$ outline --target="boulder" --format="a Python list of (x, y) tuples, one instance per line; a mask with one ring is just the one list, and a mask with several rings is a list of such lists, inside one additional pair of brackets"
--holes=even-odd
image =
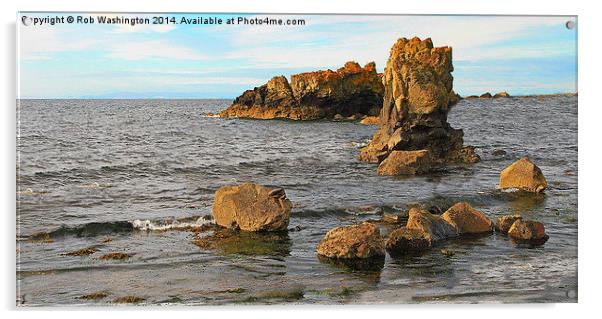
[(547, 241), (548, 237), (545, 232), (545, 229), (543, 224), (539, 222), (531, 221), (525, 221), (521, 219), (517, 219), (512, 225), (507, 233), (510, 237), (519, 241)]
[(493, 98), (508, 98), (510, 97), (509, 93), (508, 93), (504, 91), (505, 92), (499, 92), (494, 95)]
[(386, 250), (393, 254), (403, 254), (407, 252), (411, 252), (422, 251), (430, 248), (432, 244), (432, 241), (428, 234), (418, 229), (410, 229), (406, 227), (403, 227), (391, 232), (386, 242)]
[(239, 185), (221, 187), (216, 191), (214, 203), (212, 209), (212, 214), (216, 224), (224, 227), (233, 228), (238, 228), (244, 231), (281, 231), (286, 230), (289, 222), (289, 217), (292, 204), (286, 197), (284, 189), (276, 187), (268, 187), (251, 183), (244, 183)]
[(360, 122), (360, 124), (369, 125), (378, 125), (379, 123), (379, 117), (377, 116), (365, 116)]
[(263, 119), (284, 118), (296, 120), (312, 120), (322, 118), (331, 118), (338, 114), (343, 118), (347, 118), (356, 114), (372, 116), (377, 115), (382, 106), (383, 92), (384, 88), (380, 77), (377, 73), (374, 62), (369, 63), (362, 68), (358, 63), (350, 61), (336, 71), (329, 70), (303, 73), (291, 75), (290, 83), (285, 76), (276, 76), (265, 84), (252, 90), (248, 90), (234, 100), (231, 106), (219, 114), (223, 117), (234, 117)]
[(525, 156), (504, 169), (500, 174), (499, 183), (499, 188), (501, 189), (516, 188), (525, 191), (538, 193), (543, 191), (548, 185), (546, 180), (543, 174), (539, 168)]
[(492, 95), (488, 92), (485, 93), (480, 95), (479, 98), (492, 98)]
[(420, 150), (418, 151), (394, 151), (378, 166), (377, 173), (379, 175), (410, 175), (423, 174), (432, 170), (432, 164), (428, 150)]
[(375, 257), (381, 257), (385, 255), (385, 244), (383, 239), (380, 235), (379, 229), (371, 223), (365, 222), (361, 224), (334, 228), (328, 231), (324, 238), (317, 247), (317, 251), (318, 255), (330, 258), (349, 259), (359, 258), (359, 259)]
[(493, 222), (483, 213), (475, 209), (465, 202), (460, 202), (449, 208), (441, 217), (456, 229), (459, 234), (473, 234), (488, 233), (493, 231)]
[(406, 228), (418, 230), (423, 233), (432, 242), (445, 239), (452, 237), (456, 237), (458, 234), (454, 227), (440, 216), (432, 214), (430, 212), (417, 208), (411, 208), (409, 212), (409, 216)]
[(522, 219), (522, 216), (518, 215), (508, 215), (506, 216), (502, 216), (497, 218), (495, 227), (496, 231), (506, 234), (507, 234), (510, 228), (515, 221), (518, 220)]
[[(452, 89), (453, 79), (452, 51), (450, 47), (434, 47), (430, 38), (423, 40), (416, 37), (410, 40), (401, 37), (392, 47), (383, 78), (384, 89), (383, 106), (381, 110), (379, 126), (370, 143), (360, 151), (359, 160), (374, 163), (382, 162), (395, 151), (405, 151), (428, 150), (433, 161), (438, 163), (461, 162), (467, 159), (472, 162), (479, 159), (472, 148), (463, 148), (463, 130), (453, 129), (447, 121), (449, 106), (455, 102), (456, 96)], [(472, 156), (467, 155), (471, 152)]]

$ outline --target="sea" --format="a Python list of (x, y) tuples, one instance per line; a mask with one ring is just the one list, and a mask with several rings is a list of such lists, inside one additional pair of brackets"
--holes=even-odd
[[(141, 305), (326, 304), (485, 303), (523, 303), (578, 302), (577, 272), (578, 206), (578, 97), (561, 95), (510, 98), (460, 100), (447, 117), (453, 128), (463, 128), (465, 145), (473, 145), (483, 161), (469, 165), (453, 165), (424, 176), (396, 177), (376, 176), (376, 165), (357, 161), (358, 150), (369, 142), (377, 127), (354, 122), (226, 119), (211, 115), (229, 106), (231, 100), (17, 100), (17, 154), (16, 303), (21, 306), (118, 305), (129, 298)], [(377, 267), (360, 268), (319, 259), (315, 248), (328, 230), (340, 226), (380, 219), (383, 213), (404, 215), (410, 205), (422, 204), (445, 208), (464, 200), (493, 219), (512, 213), (544, 223), (549, 239), (544, 245), (520, 245), (501, 234), (446, 240), (424, 253), (387, 258)], [(197, 237), (211, 234), (212, 230), (190, 231), (208, 225), (215, 191), (220, 187), (247, 181), (283, 187), (293, 204), (288, 231), (277, 234), (238, 234), (239, 238), (203, 248), (194, 244)], [(540, 167), (550, 186), (542, 195), (498, 190), (500, 171), (525, 155)], [(128, 258), (113, 260), (100, 257), (112, 253), (124, 253)], [(399, 225), (378, 224), (383, 236)], [(73, 257), (69, 252), (90, 248), (91, 254)]]

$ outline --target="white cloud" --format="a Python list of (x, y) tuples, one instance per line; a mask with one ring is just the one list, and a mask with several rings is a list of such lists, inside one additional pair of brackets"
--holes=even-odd
[(84, 39), (70, 40), (70, 37), (66, 29), (58, 26), (34, 27), (19, 26), (19, 58), (25, 60), (46, 60), (51, 59), (51, 53), (71, 51), (79, 51), (88, 49), (94, 46), (99, 41), (94, 39)]
[(203, 60), (207, 58), (190, 48), (183, 46), (175, 45), (166, 41), (158, 40), (150, 40), (148, 41), (127, 42), (119, 43), (115, 43), (111, 45), (109, 54), (106, 57), (117, 59), (132, 60), (157, 59), (195, 60)]

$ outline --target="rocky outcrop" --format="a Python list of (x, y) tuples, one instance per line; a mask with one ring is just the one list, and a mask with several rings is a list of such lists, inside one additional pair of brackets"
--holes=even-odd
[(415, 229), (425, 234), (424, 236), (432, 242), (445, 239), (452, 237), (456, 237), (458, 234), (454, 227), (440, 216), (432, 214), (427, 211), (417, 208), (411, 208), (409, 212), (409, 218), (406, 227), (410, 229)]
[(503, 92), (499, 92), (494, 95), (493, 98), (509, 98), (510, 96), (510, 94), (504, 91)]
[(375, 257), (383, 257), (385, 254), (385, 244), (383, 239), (380, 235), (379, 229), (371, 223), (364, 222), (360, 224), (335, 228), (327, 232), (324, 238), (317, 247), (317, 251), (318, 255), (330, 258), (349, 259), (361, 259)]
[(488, 92), (484, 93), (479, 96), (479, 98), (483, 98), (488, 99), (494, 97)]
[(360, 124), (369, 125), (378, 125), (380, 121), (379, 117), (377, 116), (365, 116), (360, 122)]
[(506, 189), (513, 188), (529, 192), (533, 192), (537, 193), (541, 192), (547, 188), (548, 184), (541, 170), (526, 156), (525, 156), (504, 169), (500, 174), (499, 183), (499, 189)]
[(402, 227), (391, 232), (386, 242), (386, 250), (391, 254), (403, 254), (407, 252), (411, 252), (422, 251), (430, 248), (432, 244), (431, 239), (427, 237), (426, 233), (420, 230), (407, 228), (408, 227)]
[(460, 202), (449, 208), (441, 217), (456, 229), (459, 234), (479, 234), (492, 232), (494, 226), (492, 221), (483, 213), (475, 209), (466, 202)]
[(539, 222), (531, 221), (526, 221), (519, 219), (513, 223), (508, 232), (508, 236), (514, 239), (519, 241), (540, 242), (545, 242), (550, 237), (545, 233), (545, 229), (543, 224)]
[(251, 183), (244, 183), (236, 186), (225, 186), (218, 189), (215, 194), (215, 198), (212, 210), (212, 214), (217, 225), (234, 229), (238, 228), (244, 231), (279, 231), (286, 230), (289, 222), (289, 217), (292, 204), (286, 197), (284, 189), (275, 187), (268, 187)]
[(518, 220), (522, 219), (522, 216), (518, 215), (509, 215), (507, 216), (502, 216), (497, 218), (495, 227), (496, 231), (506, 234), (507, 234), (510, 228), (515, 221)]
[(377, 175), (410, 175), (421, 174), (430, 171), (432, 168), (432, 163), (428, 150), (421, 150), (417, 151), (394, 151), (384, 160), (380, 164), (377, 170)]
[(380, 117), (380, 125), (369, 145), (362, 149), (359, 156), (359, 160), (375, 163), (383, 162), (393, 151), (428, 150), (435, 165), (453, 162), (464, 162), (473, 163), (480, 160), (472, 147), (463, 147), (463, 132), (459, 129), (453, 129), (447, 121), (450, 101), (455, 95), (452, 90), (452, 50), (448, 47), (434, 48), (431, 39), (420, 40), (419, 38), (407, 39), (401, 38), (392, 47), (383, 77), (384, 91), (384, 99)]
[(347, 62), (344, 66), (336, 71), (329, 70), (304, 73), (292, 75), (290, 82), (283, 76), (277, 76), (273, 78), (264, 85), (246, 91), (240, 96), (235, 99), (232, 105), (219, 114), (223, 117), (235, 117), (265, 119), (284, 118), (298, 120), (310, 120), (322, 118), (331, 118), (338, 114), (343, 117), (355, 116), (359, 118), (364, 115), (374, 116), (378, 114), (382, 106), (383, 86), (380, 76), (377, 74), (374, 62), (369, 63), (362, 68), (357, 62)]

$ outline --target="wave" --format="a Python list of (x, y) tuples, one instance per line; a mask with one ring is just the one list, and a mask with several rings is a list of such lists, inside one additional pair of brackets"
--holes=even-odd
[(189, 220), (192, 218), (188, 218), (181, 220), (169, 220), (163, 221), (141, 220), (138, 219), (131, 222), (134, 229), (142, 231), (158, 231), (175, 230), (198, 229), (208, 225), (214, 224), (212, 220), (204, 216), (197, 218), (193, 220)]
[(35, 241), (43, 239), (57, 239), (69, 236), (78, 237), (91, 237), (105, 235), (124, 233), (130, 233), (136, 231), (155, 231), (184, 230), (199, 229), (205, 226), (214, 224), (210, 216), (193, 216), (179, 219), (149, 220), (142, 220), (138, 219), (130, 221), (94, 222), (73, 226), (68, 226), (64, 225), (50, 232), (39, 232), (21, 238), (23, 239)]

